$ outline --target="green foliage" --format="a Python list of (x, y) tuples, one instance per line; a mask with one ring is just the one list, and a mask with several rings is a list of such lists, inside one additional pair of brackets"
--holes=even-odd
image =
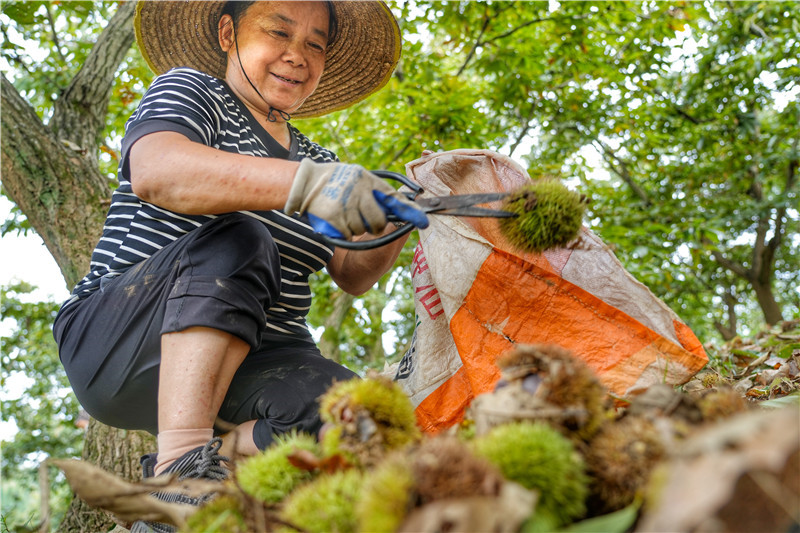
[[(543, 114), (559, 118), (547, 123), (541, 149), (534, 151), (539, 165), (561, 165), (565, 174), (581, 177), (584, 191), (597, 201), (592, 209), (595, 228), (606, 241), (615, 245), (625, 266), (692, 325), (702, 339), (716, 335), (715, 323), (727, 325), (726, 295), (733, 296), (733, 305), (744, 326), (752, 330), (764, 322), (763, 302), (756, 302), (756, 280), (770, 284), (786, 319), (798, 313), (797, 239), (799, 230), (796, 169), (800, 134), (797, 94), (798, 11), (792, 2), (739, 2), (731, 4), (628, 3), (623, 12), (639, 12), (639, 23), (611, 42), (608, 34), (591, 39), (591, 47), (604, 47), (611, 62), (590, 64), (591, 76), (586, 80), (580, 106), (565, 105), (575, 88), (572, 84), (552, 92), (559, 107)], [(601, 158), (610, 179), (599, 179), (586, 168), (580, 146), (591, 146)], [(613, 25), (619, 6), (609, 3), (603, 18)], [(686, 31), (682, 33), (656, 31), (658, 25)], [(754, 270), (774, 259), (774, 267)]]
[(504, 477), (529, 489), (537, 490), (540, 494), (535, 513), (543, 516), (557, 526), (567, 524), (586, 513), (585, 500), (588, 494), (588, 482), (583, 461), (571, 442), (552, 427), (542, 423), (521, 422), (498, 426), (472, 443), (477, 454), (487, 459), (499, 468)]
[[(31, 521), (29, 502), (38, 498), (37, 472), (40, 461), (48, 456), (61, 457), (80, 456), (84, 433), (74, 425), (81, 408), (72, 392), (58, 357), (52, 334), (52, 323), (59, 306), (53, 302), (31, 302), (26, 297), (34, 288), (24, 282), (0, 288), (4, 335), (0, 339), (0, 352), (2, 356), (2, 370), (0, 374), (0, 386), (4, 391), (0, 399), (4, 422), (13, 422), (19, 430), (10, 440), (3, 440), (2, 469), (3, 486), (2, 513), (7, 523), (17, 525)], [(55, 494), (51, 498), (51, 509), (54, 515), (53, 524), (65, 511), (70, 496), (63, 476), (54, 477)]]

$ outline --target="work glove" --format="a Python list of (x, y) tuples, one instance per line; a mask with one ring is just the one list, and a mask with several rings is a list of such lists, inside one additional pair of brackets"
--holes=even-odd
[(422, 228), (428, 227), (427, 216), (408, 199), (385, 181), (358, 165), (339, 163), (316, 163), (309, 159), (304, 159), (298, 168), (284, 209), (286, 213), (307, 213), (315, 230), (329, 237), (347, 238), (367, 232), (379, 234), (387, 225), (387, 212), (400, 219)]

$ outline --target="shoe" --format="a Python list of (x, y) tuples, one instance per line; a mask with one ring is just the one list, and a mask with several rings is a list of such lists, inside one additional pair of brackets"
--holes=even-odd
[[(222, 441), (219, 437), (215, 437), (205, 445), (194, 449), (184, 454), (168, 467), (161, 475), (178, 474), (178, 480), (190, 479), (204, 479), (222, 481), (228, 477), (228, 470), (220, 463), (230, 460), (226, 457), (219, 455), (219, 450), (222, 445)], [(201, 497), (191, 497), (185, 494), (165, 492), (155, 492), (151, 494), (163, 502), (188, 504), (198, 506), (213, 498), (212, 494)], [(151, 522), (145, 522), (140, 520), (131, 525), (130, 533), (176, 533), (176, 527), (163, 523)], [(140, 461), (143, 469), (143, 478), (149, 478), (154, 477), (154, 470), (157, 460), (157, 454), (148, 454), (143, 456)]]
[(157, 463), (157, 453), (153, 453), (144, 455), (140, 458), (140, 462), (142, 469), (143, 475), (143, 479), (155, 477), (154, 469)]

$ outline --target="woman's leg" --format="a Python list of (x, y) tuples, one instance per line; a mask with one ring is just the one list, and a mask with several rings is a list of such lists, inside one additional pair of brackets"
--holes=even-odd
[(100, 291), (65, 311), (57, 320), (55, 330), (63, 363), (78, 398), (90, 414), (102, 422), (117, 427), (159, 432), (161, 422), (167, 430), (212, 429), (217, 407), (231, 378), (246, 352), (258, 344), (266, 319), (265, 311), (278, 296), (280, 289), (280, 261), (277, 248), (263, 224), (245, 215), (235, 214), (215, 219), (153, 255), (118, 278), (104, 284)]
[(161, 339), (161, 350), (160, 379), (158, 393), (158, 437), (159, 451), (155, 474), (160, 473), (182, 455), (207, 442), (212, 438), (215, 419), (234, 374), (251, 347), (239, 338), (220, 330), (202, 327), (192, 327), (182, 331), (164, 334)]

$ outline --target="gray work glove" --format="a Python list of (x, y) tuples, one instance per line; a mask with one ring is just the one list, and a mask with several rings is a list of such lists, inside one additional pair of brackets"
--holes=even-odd
[(368, 232), (378, 235), (387, 225), (387, 211), (402, 219), (410, 221), (420, 227), (427, 227), (427, 216), (415, 207), (413, 202), (397, 191), (385, 181), (358, 165), (339, 163), (316, 163), (309, 159), (303, 159), (297, 171), (284, 210), (288, 215), (298, 211), (302, 215), (307, 212), (316, 230), (330, 237), (348, 238)]

